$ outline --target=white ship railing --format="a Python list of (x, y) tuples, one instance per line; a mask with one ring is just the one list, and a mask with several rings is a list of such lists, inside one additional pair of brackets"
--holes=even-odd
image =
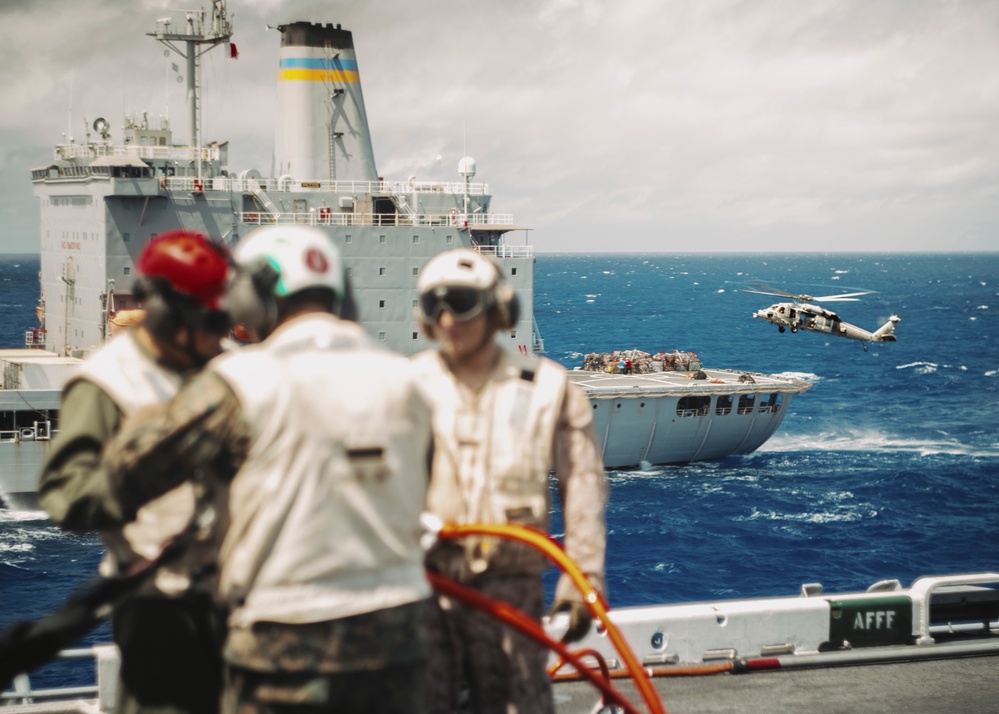
[(318, 192), (355, 195), (366, 195), (370, 194), (387, 196), (421, 194), (427, 194), (484, 196), (489, 194), (489, 185), (485, 183), (385, 181), (338, 181), (328, 180), (320, 181), (298, 180), (287, 177), (275, 179), (228, 177), (209, 177), (202, 179), (175, 176), (166, 178), (166, 186), (172, 190), (189, 191), (199, 191), (210, 190), (254, 193), (258, 192), (277, 193)]
[(496, 246), (474, 246), (474, 249), (480, 253), (492, 256), (496, 258), (533, 258), (533, 245), (498, 245)]
[(343, 213), (322, 207), (308, 212), (291, 213), (243, 212), (238, 214), (240, 222), (251, 225), (308, 225), (350, 227), (373, 226), (395, 227), (404, 226), (450, 226), (461, 229), (480, 226), (513, 227), (513, 214), (439, 214), (359, 213), (349, 212)]
[(27, 441), (50, 441), (56, 432), (52, 430), (50, 421), (36, 422), (32, 427), (21, 427), (11, 430), (0, 430), (0, 443), (7, 443)]
[(0, 693), (0, 705), (38, 705), (44, 702), (86, 699), (102, 712), (109, 712), (114, 709), (117, 691), (117, 682), (120, 659), (117, 647), (113, 645), (100, 645), (90, 648), (64, 650), (57, 655), (57, 659), (90, 659), (94, 661), (95, 669), (95, 684), (75, 687), (63, 687), (47, 689), (33, 689), (28, 674), (17, 675), (13, 684), (13, 690)]
[(55, 160), (91, 159), (106, 157), (126, 158), (131, 157), (147, 160), (188, 162), (200, 160), (205, 161), (221, 161), (221, 149), (217, 145), (198, 148), (186, 146), (166, 146), (114, 145), (102, 143), (73, 143), (57, 145), (54, 150)]

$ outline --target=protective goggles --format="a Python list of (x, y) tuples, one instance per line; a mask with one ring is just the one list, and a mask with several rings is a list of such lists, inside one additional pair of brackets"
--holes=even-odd
[(439, 319), (441, 312), (446, 309), (451, 313), (455, 320), (461, 322), (473, 319), (485, 310), (487, 303), (487, 296), (485, 292), (474, 288), (450, 286), (440, 286), (430, 291), (423, 293), (420, 298), (420, 308), (423, 315), (431, 324), (435, 324)]

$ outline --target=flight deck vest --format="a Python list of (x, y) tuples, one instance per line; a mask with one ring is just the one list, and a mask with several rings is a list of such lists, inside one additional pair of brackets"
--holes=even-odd
[[(457, 382), (438, 352), (431, 350), (414, 356), (421, 383), (433, 405), (434, 453), (427, 504), (428, 510), (446, 522), (462, 524), (483, 523), (496, 524), (511, 523), (532, 526), (547, 533), (549, 524), (549, 473), (552, 467), (554, 438), (567, 384), (565, 369), (550, 360), (505, 353), (487, 383), (474, 395)], [(428, 555), (428, 564), (451, 577), (466, 581), (484, 572), (537, 574), (544, 571), (548, 561), (527, 546), (495, 538), (469, 537), (460, 544), (442, 543)]]
[(361, 327), (326, 314), (308, 314), (280, 326), (266, 341), (215, 361), (209, 367), (233, 388), (252, 434), (249, 452), (230, 486), (230, 525), (220, 552), (220, 596), (232, 609), (230, 625), (245, 628), (260, 620), (287, 624), (319, 622), (398, 606), (424, 599), (430, 594), (423, 567), (418, 520), (425, 503), (430, 426), (429, 407), (416, 386), (408, 360), (375, 346)]
[[(146, 407), (166, 403), (176, 394), (182, 381), (181, 375), (158, 364), (143, 352), (136, 341), (133, 330), (128, 330), (113, 339), (84, 364), (67, 385), (79, 380), (89, 381), (101, 388), (127, 417)], [(102, 534), (107, 548), (107, 556), (100, 566), (104, 574), (114, 574), (138, 561), (155, 559), (170, 539), (185, 530), (194, 516), (196, 507), (195, 491), (190, 483), (185, 482), (139, 509), (135, 520), (118, 531), (109, 531)], [(189, 573), (211, 559), (209, 555), (192, 543), (184, 557), (158, 568), (153, 586), (145, 585), (142, 591), (147, 594), (156, 591), (169, 595), (181, 593), (190, 586)]]

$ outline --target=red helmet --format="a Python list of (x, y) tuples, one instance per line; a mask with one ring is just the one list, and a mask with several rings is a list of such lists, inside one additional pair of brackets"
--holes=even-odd
[(212, 242), (203, 234), (190, 230), (178, 229), (165, 232), (152, 238), (141, 251), (136, 262), (137, 271), (146, 277), (166, 279), (175, 291), (193, 297), (203, 309), (218, 310), (220, 298), (225, 290), (228, 270), (230, 262), (227, 249)]

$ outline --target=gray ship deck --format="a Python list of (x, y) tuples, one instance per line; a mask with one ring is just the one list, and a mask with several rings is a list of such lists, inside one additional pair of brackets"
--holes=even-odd
[[(779, 712), (807, 712), (811, 714), (838, 714), (846, 712), (895, 713), (979, 713), (999, 711), (999, 657), (994, 655), (822, 668), (788, 670), (737, 675), (723, 674), (695, 677), (658, 678), (654, 680), (668, 714), (773, 714)], [(590, 714), (597, 700), (596, 691), (587, 683), (573, 682), (556, 685), (557, 714)], [(631, 682), (622, 680), (614, 685), (641, 711), (646, 711)]]

